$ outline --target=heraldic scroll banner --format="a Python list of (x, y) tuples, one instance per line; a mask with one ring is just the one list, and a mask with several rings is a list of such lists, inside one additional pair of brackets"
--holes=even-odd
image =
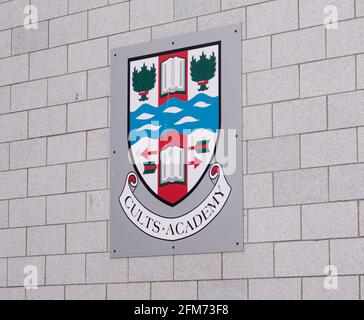
[(239, 251), (243, 250), (242, 134), (241, 63), (241, 25), (236, 25), (170, 38), (113, 50), (111, 66), (112, 81), (111, 114), (110, 205), (111, 211), (111, 258), (126, 257)]

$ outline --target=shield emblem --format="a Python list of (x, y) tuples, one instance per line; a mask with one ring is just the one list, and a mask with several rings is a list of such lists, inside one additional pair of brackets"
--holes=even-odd
[(128, 66), (129, 70), (128, 123), (129, 150), (133, 164), (141, 180), (149, 191), (160, 200), (170, 206), (174, 206), (184, 200), (198, 185), (207, 171), (214, 157), (220, 126), (221, 105), (220, 100), (220, 42), (201, 46), (188, 48), (130, 59)]

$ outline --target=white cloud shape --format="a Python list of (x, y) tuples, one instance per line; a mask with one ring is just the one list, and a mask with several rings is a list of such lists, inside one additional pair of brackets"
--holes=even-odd
[(212, 105), (210, 104), (208, 104), (204, 102), (200, 101), (201, 102), (197, 102), (194, 106), (200, 108), (206, 108)]
[(156, 131), (160, 129), (161, 127), (162, 126), (158, 126), (151, 124), (147, 124), (137, 129), (137, 131), (141, 131), (146, 130)]
[(180, 125), (185, 123), (189, 123), (198, 122), (199, 120), (195, 118), (190, 116), (185, 116), (187, 117), (184, 117), (174, 124), (176, 125)]
[(135, 119), (140, 120), (148, 120), (153, 118), (155, 116), (153, 115), (148, 113), (144, 113), (140, 115)]
[(167, 109), (162, 112), (164, 113), (178, 113), (182, 111), (183, 110), (177, 107), (171, 107), (167, 108)]

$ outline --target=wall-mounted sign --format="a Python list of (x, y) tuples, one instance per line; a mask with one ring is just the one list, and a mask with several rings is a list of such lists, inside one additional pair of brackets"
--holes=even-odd
[(231, 251), (243, 250), (242, 170), (241, 123), (241, 35), (240, 26), (232, 26), (113, 50), (112, 55), (111, 163), (111, 257), (121, 257)]

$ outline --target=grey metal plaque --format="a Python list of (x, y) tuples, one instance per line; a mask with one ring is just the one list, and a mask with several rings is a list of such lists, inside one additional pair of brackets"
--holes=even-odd
[(243, 247), (242, 140), (241, 25), (234, 25), (211, 30), (155, 41), (113, 50), (111, 56), (112, 91), (111, 104), (111, 163), (110, 167), (111, 207), (111, 258), (240, 251)]

